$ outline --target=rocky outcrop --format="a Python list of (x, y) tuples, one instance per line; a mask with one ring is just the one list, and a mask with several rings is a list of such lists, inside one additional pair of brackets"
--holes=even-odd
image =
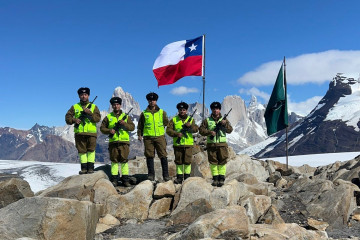
[(148, 180), (143, 182), (138, 185), (130, 192), (126, 194), (122, 195), (111, 195), (108, 199), (106, 203), (106, 212), (116, 217), (121, 218), (128, 218), (145, 219), (148, 217), (150, 205), (153, 199), (152, 196), (154, 187), (152, 183)]
[(224, 239), (230, 239), (236, 237), (244, 238), (245, 239), (249, 237), (250, 228), (249, 227), (249, 221), (246, 215), (245, 209), (240, 206), (232, 206), (225, 209), (219, 209), (212, 212), (206, 214), (200, 217), (193, 223), (188, 227), (169, 239), (174, 240), (187, 240), (209, 238), (213, 239), (217, 238)]
[(11, 178), (11, 179), (0, 181), (0, 208), (2, 208), (10, 204), (26, 197), (30, 197), (34, 196), (34, 194), (31, 189), (29, 183), (21, 179), (17, 178)]
[[(60, 238), (53, 237), (52, 233), (65, 226), (61, 221), (82, 221), (78, 226), (77, 234), (85, 239), (95, 234), (95, 224), (97, 233), (95, 239), (110, 239), (123, 237), (143, 239), (149, 236), (154, 239), (200, 239), (204, 238), (233, 239), (324, 239), (336, 236), (350, 236), (360, 230), (358, 198), (356, 193), (360, 191), (356, 181), (357, 177), (352, 172), (358, 168), (358, 159), (342, 163), (338, 163), (319, 168), (311, 168), (307, 166), (286, 169), (282, 164), (272, 161), (263, 162), (243, 155), (236, 155), (230, 150), (227, 178), (224, 187), (213, 187), (209, 178), (204, 178), (207, 174), (207, 160), (205, 152), (197, 152), (194, 157), (199, 164), (198, 168), (193, 169), (192, 176), (181, 184), (175, 184), (171, 181), (163, 182), (162, 177), (155, 181), (144, 180), (146, 169), (144, 157), (135, 159), (130, 168), (138, 185), (130, 187), (113, 187), (105, 173), (100, 170), (93, 174), (68, 177), (58, 184), (37, 194), (37, 197), (26, 197), (0, 209), (0, 219), (5, 219), (6, 223), (0, 222), (0, 232), (8, 239), (23, 237), (38, 239), (49, 239), (42, 236), (47, 233), (54, 239), (62, 239), (62, 235), (58, 233)], [(91, 232), (87, 235), (80, 231), (85, 228)], [(161, 172), (160, 164), (156, 164), (157, 172)], [(75, 212), (80, 214), (83, 221), (74, 215)], [(16, 225), (24, 225), (17, 229), (11, 229)], [(89, 223), (88, 217), (95, 220)], [(35, 219), (30, 225), (29, 219)], [(59, 221), (56, 226), (54, 218)], [(350, 182), (349, 176), (354, 177)]]
[(89, 240), (94, 239), (97, 220), (98, 219), (95, 206), (93, 203), (86, 201), (80, 201), (76, 200), (55, 198), (35, 197), (22, 199), (5, 207), (0, 210), (0, 233), (1, 239), (8, 240), (17, 239), (23, 237), (38, 239), (59, 239), (66, 240), (70, 239)]

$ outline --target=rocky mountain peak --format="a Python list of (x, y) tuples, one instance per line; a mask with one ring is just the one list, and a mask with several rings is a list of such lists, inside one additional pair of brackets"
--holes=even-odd
[(222, 115), (227, 114), (231, 108), (232, 110), (228, 117), (228, 119), (233, 126), (234, 126), (240, 121), (247, 119), (246, 107), (245, 102), (240, 96), (235, 95), (231, 95), (225, 97), (222, 103), (222, 107), (221, 111)]
[[(124, 91), (121, 87), (117, 87), (114, 91), (112, 97), (120, 97), (122, 100), (122, 110), (126, 112), (127, 112), (132, 108), (133, 108), (131, 114), (129, 115), (135, 115), (139, 116), (141, 113), (141, 109), (139, 104), (133, 97), (130, 93)], [(111, 104), (109, 104), (109, 108), (108, 112), (111, 112), (112, 110)]]
[[(202, 120), (203, 104), (196, 102), (189, 105), (188, 113), (191, 115), (196, 109), (197, 111), (193, 116), (194, 118), (196, 123), (199, 124), (200, 124)], [(208, 107), (207, 109), (205, 105), (204, 113), (205, 117), (207, 117), (209, 116), (209, 112)]]

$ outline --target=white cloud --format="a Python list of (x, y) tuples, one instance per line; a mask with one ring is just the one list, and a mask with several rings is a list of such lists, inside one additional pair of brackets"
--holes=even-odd
[(292, 102), (288, 94), (288, 109), (289, 113), (292, 112), (294, 112), (299, 115), (304, 116), (308, 115), (316, 106), (323, 97), (321, 96), (315, 96), (308, 99), (304, 101), (296, 103), (297, 102)]
[[(286, 69), (287, 83), (297, 85), (307, 83), (315, 83), (320, 84), (330, 80), (339, 72), (352, 74), (360, 72), (360, 51), (350, 51), (331, 50), (323, 52), (306, 54), (286, 59)], [(282, 60), (265, 63), (254, 70), (246, 73), (236, 81), (241, 84), (260, 86), (269, 85), (273, 85), (277, 76), (279, 70), (281, 66)]]
[(259, 97), (265, 100), (266, 101), (268, 101), (270, 97), (271, 96), (267, 93), (259, 90), (258, 88), (253, 87), (249, 89), (243, 89), (243, 88), (239, 90), (239, 92), (240, 94), (253, 95), (257, 97)]
[(183, 86), (179, 86), (181, 87), (174, 88), (171, 90), (171, 94), (176, 95), (184, 95), (190, 93), (196, 93), (200, 91), (196, 88), (188, 88)]

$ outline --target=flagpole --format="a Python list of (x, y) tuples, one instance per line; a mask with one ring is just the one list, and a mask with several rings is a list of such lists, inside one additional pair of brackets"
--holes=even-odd
[[(285, 102), (287, 102), (287, 90), (286, 73), (286, 66), (285, 55), (284, 58), (283, 62), (284, 66), (284, 79), (285, 95)], [(288, 126), (286, 126), (286, 169), (288, 169)]]
[(202, 72), (203, 88), (203, 103), (202, 116), (202, 120), (206, 119), (205, 118), (205, 33), (203, 36), (202, 53), (203, 51), (202, 64), (202, 68), (203, 66)]

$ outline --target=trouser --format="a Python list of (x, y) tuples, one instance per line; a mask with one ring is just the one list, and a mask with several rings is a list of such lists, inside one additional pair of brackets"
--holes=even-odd
[(157, 154), (160, 159), (165, 158), (167, 157), (166, 146), (166, 140), (164, 134), (163, 136), (155, 137), (145, 137), (143, 138), (145, 151), (144, 152), (145, 157), (148, 158), (154, 158), (155, 156), (155, 149)]
[(175, 163), (177, 165), (190, 165), (192, 160), (192, 156), (193, 148), (192, 146), (188, 147), (174, 147)]
[(95, 156), (96, 140), (96, 136), (83, 135), (75, 134), (75, 144), (78, 151), (78, 153), (80, 161), (82, 164), (87, 163), (94, 163), (95, 161)]

